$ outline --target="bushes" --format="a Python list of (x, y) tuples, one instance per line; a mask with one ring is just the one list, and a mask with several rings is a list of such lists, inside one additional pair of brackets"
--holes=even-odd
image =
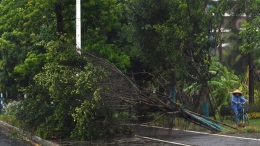
[(260, 106), (255, 104), (256, 105), (249, 105), (249, 108), (247, 112), (248, 112), (249, 119), (256, 119), (260, 118)]
[[(250, 120), (251, 119), (256, 119), (260, 118), (260, 106), (258, 105), (249, 105), (249, 107), (246, 106), (245, 109), (248, 114)], [(220, 110), (220, 113), (222, 117), (230, 116), (231, 114), (231, 110), (232, 110), (230, 106), (228, 105), (223, 105)]]
[(249, 112), (260, 112), (260, 106), (255, 104), (256, 105), (249, 105)]
[(0, 114), (0, 119), (5, 122), (9, 124), (13, 125), (19, 128), (23, 127), (23, 123), (21, 121), (17, 120), (15, 116), (19, 111), (22, 105), (22, 101), (12, 101), (5, 105), (5, 108), (4, 106), (3, 111), (1, 115)]
[(128, 119), (128, 113), (123, 112), (119, 112), (113, 111), (109, 109), (104, 108), (100, 108), (99, 104), (100, 100), (99, 99), (101, 98), (94, 97), (93, 100), (89, 101), (85, 100), (80, 107), (76, 108), (76, 112), (72, 115), (76, 124), (75, 127), (71, 133), (71, 138), (76, 140), (95, 139), (103, 137), (105, 135), (109, 135), (126, 134), (128, 135), (133, 133), (133, 131), (131, 127), (127, 125), (125, 125), (125, 121), (121, 119)]
[[(113, 82), (107, 81), (108, 77), (104, 69), (92, 64), (88, 57), (81, 56), (76, 52), (74, 47), (69, 48), (62, 42), (50, 42), (47, 47), (48, 51), (46, 62), (42, 68), (41, 72), (37, 73), (29, 85), (19, 90), (25, 94), (26, 94), (26, 98), (19, 104), (19, 108), (11, 112), (18, 121), (23, 121), (23, 129), (45, 139), (50, 139), (54, 137), (58, 137), (75, 140), (82, 140), (97, 139), (108, 134), (131, 134), (132, 130), (130, 126), (125, 126), (127, 114), (123, 114), (118, 112), (117, 116), (112, 116), (110, 107), (114, 105), (106, 103), (112, 99), (107, 98), (104, 102), (106, 95), (100, 96), (99, 92), (106, 93), (113, 87)], [(118, 78), (113, 73), (112, 76)], [(114, 103), (113, 99), (110, 103)], [(121, 103), (121, 99), (117, 101)], [(119, 82), (115, 82), (116, 85)]]
[(128, 126), (121, 126), (119, 118), (110, 115), (109, 109), (104, 109), (104, 102), (102, 98), (99, 94), (106, 87), (100, 86), (105, 84), (97, 84), (105, 80), (106, 76), (103, 70), (90, 64), (87, 64), (83, 67), (76, 68), (75, 66), (60, 65), (55, 63), (45, 65), (43, 71), (35, 76), (35, 85), (28, 86), (25, 91), (27, 96), (23, 103), (23, 108), (17, 113), (17, 118), (25, 123), (25, 127), (32, 132), (34, 132), (39, 136), (45, 139), (50, 139), (53, 137), (59, 137), (76, 140), (82, 140), (97, 139), (107, 134), (128, 133), (132, 130), (126, 127)]
[(260, 118), (260, 112), (251, 112), (253, 113), (248, 113), (249, 120), (250, 119), (256, 119)]
[(7, 104), (5, 106), (2, 111), (3, 114), (9, 116), (7, 115), (11, 116), (9, 115), (14, 115), (21, 109), (22, 103), (21, 105), (22, 101), (12, 101)]

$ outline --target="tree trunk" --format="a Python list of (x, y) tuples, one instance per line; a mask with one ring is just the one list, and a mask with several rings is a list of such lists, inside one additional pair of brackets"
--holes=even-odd
[(199, 97), (198, 97), (195, 105), (193, 109), (194, 112), (202, 114), (200, 113), (203, 113), (202, 109), (202, 105), (203, 103), (207, 103), (208, 101), (209, 90), (208, 89), (208, 83), (206, 82), (202, 82), (202, 86), (201, 90), (199, 94)]
[(223, 63), (222, 50), (222, 43), (220, 43), (220, 45), (218, 47), (219, 61), (222, 65)]
[(57, 24), (57, 29), (58, 33), (62, 34), (64, 30), (63, 29), (63, 23), (62, 8), (62, 0), (61, 0), (55, 5), (55, 9)]
[[(252, 49), (253, 51), (252, 47), (250, 51), (248, 54), (248, 58), (249, 74), (249, 104), (252, 105), (254, 104), (254, 71), (253, 58)], [(246, 20), (249, 21), (250, 14), (249, 13), (249, 5), (247, 1), (245, 1), (245, 6)], [(251, 42), (251, 40), (247, 40), (247, 44), (250, 44)]]
[(251, 51), (248, 55), (249, 63), (249, 104), (252, 105), (254, 104), (254, 72), (253, 59)]

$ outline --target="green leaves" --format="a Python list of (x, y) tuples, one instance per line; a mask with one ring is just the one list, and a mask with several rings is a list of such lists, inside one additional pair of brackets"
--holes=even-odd
[(23, 76), (31, 75), (35, 75), (41, 71), (42, 67), (45, 62), (46, 57), (45, 56), (47, 55), (43, 54), (38, 54), (40, 55), (32, 54), (28, 53), (28, 57), (25, 60), (24, 64), (21, 64), (17, 66), (14, 68), (14, 72), (17, 73), (21, 74)]
[[(33, 82), (26, 88), (23, 91), (27, 93), (27, 98), (24, 103), (24, 108), (17, 114), (20, 115), (20, 120), (24, 121), (27, 128), (37, 129), (36, 133), (38, 133), (41, 137), (49, 139), (53, 135), (65, 137), (70, 137), (70, 132), (74, 129), (81, 129), (81, 130), (74, 130), (74, 133), (78, 135), (77, 139), (90, 139), (90, 137), (97, 138), (93, 135), (85, 136), (87, 135), (79, 135), (82, 131), (80, 124), (88, 122), (88, 129), (93, 128), (89, 122), (94, 122), (84, 117), (75, 117), (75, 122), (72, 115), (78, 114), (80, 107), (84, 106), (84, 103), (89, 103), (91, 107), (84, 108), (82, 112), (87, 116), (92, 114), (95, 119), (97, 113), (96, 109), (98, 109), (98, 103), (100, 99), (99, 92), (102, 88), (96, 84), (106, 78), (105, 77), (103, 70), (96, 67), (89, 63), (87, 59), (77, 53), (74, 48), (64, 47), (62, 46), (70, 46), (63, 43), (57, 42), (53, 42), (52, 45), (48, 45), (48, 52), (43, 56), (40, 55), (30, 54), (23, 65), (16, 67), (18, 73), (27, 75), (27, 73), (35, 69), (27, 67), (39, 67), (41, 57), (43, 57), (44, 65), (42, 69), (34, 78)], [(23, 115), (32, 109), (39, 112), (42, 114), (36, 115), (31, 113), (28, 115)], [(32, 126), (28, 125), (35, 121), (36, 121)], [(98, 135), (102, 132), (96, 131)], [(45, 119), (39, 122), (38, 119)], [(63, 52), (59, 51), (62, 47)], [(27, 117), (24, 119), (21, 117)], [(38, 104), (43, 103), (45, 104)]]
[(212, 97), (214, 97), (215, 98), (217, 102), (217, 106), (220, 108), (223, 105), (227, 105), (229, 104), (231, 99), (230, 94), (234, 89), (240, 89), (238, 88), (242, 87), (241, 80), (239, 77), (234, 74), (234, 71), (230, 71), (224, 66), (219, 63), (220, 62), (213, 61), (211, 65), (210, 70), (214, 72), (218, 72), (217, 76), (215, 76), (210, 82), (209, 80), (209, 84), (212, 90)]
[(260, 34), (257, 29), (258, 26), (253, 24), (256, 23), (257, 19), (254, 21), (253, 20), (252, 24), (247, 22), (242, 25), (243, 27), (243, 28), (239, 33), (239, 37), (245, 39), (246, 41), (240, 48), (241, 51), (246, 54), (253, 51), (257, 46), (259, 38), (260, 38)]
[[(26, 94), (28, 98), (24, 103), (24, 107), (18, 115), (24, 121), (27, 128), (33, 128), (37, 129), (37, 133), (45, 138), (49, 138), (50, 134), (62, 135), (68, 137), (73, 128), (78, 129), (74, 131), (74, 134), (80, 133), (81, 127), (75, 127), (76, 123), (73, 122), (72, 113), (79, 114), (76, 109), (89, 104), (92, 107), (86, 107), (86, 111), (81, 111), (87, 115), (91, 115), (96, 118), (99, 108), (98, 104), (102, 97), (99, 94), (103, 88), (99, 83), (106, 78), (104, 70), (93, 66), (88, 59), (81, 56), (75, 51), (75, 12), (75, 1), (45, 0), (28, 0), (14, 1), (2, 0), (0, 4), (0, 71), (1, 75), (0, 79), (1, 87), (5, 87), (5, 91), (11, 91), (11, 98), (17, 97), (17, 94)], [(130, 65), (130, 58), (123, 50), (126, 45), (118, 39), (122, 24), (123, 19), (123, 4), (116, 0), (92, 0), (82, 2), (82, 51), (86, 50), (113, 63), (125, 72)], [(87, 120), (80, 116), (76, 121), (82, 121)], [(30, 110), (36, 111), (40, 112), (34, 115)], [(79, 139), (91, 138), (83, 135)], [(101, 135), (102, 131), (97, 131), (97, 136)], [(89, 129), (95, 130), (95, 127), (91, 127), (91, 122)], [(62, 132), (64, 127), (67, 128)], [(45, 128), (49, 128), (48, 132)]]
[[(137, 1), (129, 1), (129, 8), (132, 10), (130, 14), (130, 23), (134, 30), (132, 32), (134, 37), (133, 42), (134, 46), (132, 50), (138, 50), (136, 55), (133, 53), (132, 55), (142, 61), (155, 73), (167, 72), (167, 70), (173, 70), (172, 74), (177, 74), (176, 78), (181, 79), (190, 79), (200, 81), (208, 78), (212, 75), (203, 72), (207, 71), (211, 60), (210, 57), (209, 50), (212, 45), (209, 39), (210, 31), (212, 31), (213, 20), (214, 18), (211, 14), (205, 13), (205, 6), (208, 4), (204, 1), (150, 1), (143, 0), (141, 1)], [(217, 42), (217, 39), (212, 40)]]

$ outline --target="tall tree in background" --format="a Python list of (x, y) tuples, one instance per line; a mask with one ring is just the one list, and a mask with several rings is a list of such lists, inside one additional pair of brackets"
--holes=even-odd
[[(2, 1), (0, 5), (1, 9), (0, 11), (1, 15), (0, 23), (1, 23), (0, 31), (1, 35), (1, 40), (5, 43), (1, 43), (1, 48), (2, 62), (1, 66), (2, 68), (2, 72), (8, 72), (8, 75), (4, 76), (6, 82), (2, 81), (1, 80), (1, 84), (6, 88), (1, 90), (11, 91), (11, 98), (16, 98), (18, 94), (18, 90), (22, 87), (27, 87), (32, 79), (41, 69), (44, 63), (45, 57), (44, 55), (46, 51), (43, 45), (50, 41), (59, 39), (58, 38), (55, 33), (57, 32), (61, 33), (59, 28), (55, 26), (56, 20), (52, 17), (57, 15), (53, 13), (53, 9), (56, 4), (59, 5), (59, 2), (51, 1), (46, 1), (42, 2), (38, 1), (21, 1), (17, 2), (11, 1)], [(24, 66), (19, 64), (23, 64), (25, 60)], [(7, 56), (12, 56), (12, 58)], [(16, 66), (20, 65), (19, 67)]]
[[(91, 65), (89, 60), (80, 58), (73, 49), (73, 45), (75, 41), (75, 1), (50, 0), (44, 1), (19, 1), (19, 3), (5, 0), (0, 3), (0, 23), (1, 41), (0, 45), (1, 63), (1, 70), (2, 74), (0, 83), (8, 90), (13, 89), (12, 93), (26, 93), (27, 99), (23, 101), (24, 106), (17, 115), (19, 119), (25, 121), (25, 127), (31, 130), (36, 129), (37, 134), (45, 138), (49, 138), (52, 134), (62, 135), (66, 137), (72, 136), (75, 139), (91, 139), (98, 138), (108, 133), (114, 127), (108, 127), (109, 122), (103, 120), (113, 119), (108, 112), (109, 110), (99, 112), (99, 106), (95, 106), (99, 101), (100, 97), (97, 92), (98, 87), (90, 85), (101, 78), (106, 78), (101, 74), (95, 73), (96, 68)], [(116, 37), (120, 26), (121, 10), (120, 4), (115, 0), (110, 1), (104, 0), (93, 0), (82, 3), (83, 44), (82, 48), (96, 55), (112, 62), (124, 71), (129, 64), (129, 57), (116, 46)], [(107, 124), (103, 126), (95, 125), (96, 120), (102, 121)], [(49, 124), (51, 128), (48, 133), (43, 133)], [(82, 126), (87, 130), (82, 132)], [(38, 114), (33, 113), (38, 110)], [(99, 126), (99, 130), (95, 129)]]
[[(28, 86), (33, 77), (39, 72), (41, 71), (43, 65), (46, 61), (46, 50), (45, 45), (52, 41), (58, 40), (62, 37), (73, 43), (75, 38), (75, 1), (50, 0), (42, 1), (26, 1), (22, 0), (18, 2), (3, 0), (0, 5), (1, 9), (0, 12), (1, 15), (0, 20), (0, 31), (1, 41), (0, 45), (1, 63), (1, 71), (3, 75), (0, 79), (1, 87), (5, 87), (1, 91), (11, 91), (12, 95), (10, 96), (15, 98), (18, 94), (18, 89)], [(83, 48), (114, 63), (119, 67), (124, 70), (129, 66), (129, 57), (116, 45), (116, 41), (118, 33), (118, 28), (120, 28), (121, 11), (121, 7), (116, 0), (113, 1), (100, 0), (96, 1), (82, 2), (82, 30)]]
[(236, 74), (240, 75), (244, 73), (247, 69), (248, 62), (248, 58), (247, 55), (242, 53), (239, 49), (240, 46), (244, 43), (244, 39), (240, 37), (239, 36), (239, 32), (241, 27), (239, 24), (238, 20), (246, 18), (245, 17), (245, 1), (228, 1), (228, 10), (230, 17), (226, 16), (226, 22), (225, 29), (230, 30), (230, 32), (226, 33), (225, 38), (225, 42), (229, 44), (225, 49), (224, 60), (223, 64), (227, 66), (228, 68), (233, 69), (234, 69)]
[(209, 52), (210, 47), (212, 47), (212, 43), (210, 42), (209, 37), (213, 28), (213, 18), (212, 13), (206, 13), (205, 11), (208, 1), (194, 1), (190, 0), (186, 1), (170, 1), (164, 0), (160, 1), (152, 0), (134, 0), (129, 1), (130, 15), (130, 25), (134, 28), (132, 38), (134, 45), (132, 51), (137, 60), (138, 60), (145, 64), (152, 72), (156, 77), (162, 75), (167, 82), (165, 91), (169, 93), (172, 86), (176, 86), (177, 81), (179, 80), (202, 83), (201, 96), (196, 105), (196, 109), (200, 109), (202, 102), (206, 102), (208, 95), (207, 81), (211, 79), (213, 76), (209, 71), (209, 67), (211, 59)]
[(120, 38), (119, 37), (120, 33), (123, 23), (120, 23), (125, 19), (122, 12), (123, 10), (123, 4), (118, 0), (92, 0), (88, 2), (82, 2), (82, 45), (84, 49), (115, 64), (118, 67), (124, 71), (126, 71), (126, 68), (130, 66), (130, 59), (122, 49), (125, 45), (119, 42)]
[(254, 52), (259, 49), (258, 48), (259, 36), (258, 30), (259, 20), (259, 12), (258, 12), (260, 9), (259, 5), (259, 1), (255, 0), (251, 1), (250, 0), (246, 0), (244, 3), (244, 12), (246, 16), (246, 23), (242, 25), (243, 27), (241, 28), (243, 28), (240, 33), (240, 38), (242, 38), (244, 39), (244, 43), (240, 48), (243, 52), (243, 53), (247, 54), (248, 58), (248, 62), (249, 80), (248, 82), (249, 86), (249, 103), (253, 105), (254, 103), (254, 97), (255, 87), (254, 89), (255, 81), (255, 69), (256, 65), (254, 61), (255, 54), (258, 54)]
[[(113, 113), (108, 110), (100, 111), (97, 103), (102, 97), (97, 93), (100, 89), (97, 83), (106, 77), (102, 70), (98, 70), (90, 64), (88, 64), (89, 60), (76, 54), (76, 50), (72, 53), (75, 40), (75, 1), (53, 0), (42, 1), (38, 0), (22, 0), (18, 2), (3, 0), (0, 4), (0, 71), (3, 76), (0, 77), (0, 82), (6, 90), (11, 91), (18, 94), (19, 89), (27, 93), (28, 98), (25, 103), (26, 110), (21, 110), (18, 116), (26, 122), (26, 126), (36, 128), (39, 134), (48, 137), (50, 133), (44, 135), (47, 126), (51, 124), (52, 132), (81, 140), (98, 138), (114, 130), (113, 126), (108, 128), (107, 123), (118, 121), (113, 119)], [(197, 82), (201, 87), (200, 95), (193, 110), (200, 112), (202, 103), (208, 102), (208, 81), (213, 78), (216, 73), (210, 73), (211, 56), (210, 51), (220, 42), (218, 30), (223, 20), (221, 16), (226, 9), (226, 3), (216, 6), (216, 8), (207, 10), (208, 0), (171, 0), (90, 0), (82, 2), (82, 49), (111, 62), (125, 72), (130, 74), (136, 71), (149, 74), (147, 79), (149, 84), (142, 85), (146, 88), (151, 87), (154, 92), (162, 92), (168, 95), (178, 86), (178, 81), (192, 83)], [(38, 115), (27, 114), (30, 109), (40, 111)], [(97, 121), (103, 125), (97, 130)], [(62, 132), (63, 126), (68, 128)]]
[(19, 63), (21, 63), (25, 58), (25, 56), (26, 52), (24, 51), (25, 47), (24, 46), (27, 42), (27, 40), (25, 34), (19, 31), (17, 27), (20, 27), (17, 25), (22, 25), (23, 20), (21, 19), (23, 14), (22, 13), (23, 9), (17, 9), (23, 5), (25, 5), (23, 1), (16, 2), (12, 1), (13, 2), (2, 1), (0, 5), (0, 16), (1, 14), (0, 23), (0, 33), (1, 39), (0, 37), (1, 65), (1, 88), (2, 86), (1, 92), (6, 91), (10, 92), (15, 96), (17, 96), (17, 93), (15, 77), (16, 77), (13, 72), (14, 67)]

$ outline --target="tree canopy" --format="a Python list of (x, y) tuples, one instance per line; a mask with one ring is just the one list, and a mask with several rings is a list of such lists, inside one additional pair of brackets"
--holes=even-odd
[[(75, 1), (51, 0), (23, 0), (17, 1), (1, 0), (0, 5), (0, 90), (5, 94), (6, 100), (15, 99), (21, 99), (23, 107), (17, 114), (17, 118), (23, 121), (27, 130), (35, 130), (37, 134), (48, 139), (52, 134), (61, 135), (67, 138), (82, 140), (99, 138), (107, 134), (132, 133), (132, 129), (124, 123), (137, 120), (134, 112), (129, 112), (142, 102), (137, 102), (138, 95), (160, 98), (151, 93), (160, 93), (171, 96), (175, 86), (179, 92), (184, 92), (184, 84), (192, 85), (197, 84), (200, 91), (200, 96), (194, 110), (200, 111), (202, 103), (209, 102), (209, 86), (214, 89), (213, 94), (226, 97), (224, 100), (217, 100), (219, 106), (227, 102), (228, 98), (223, 92), (228, 92), (240, 85), (239, 78), (242, 73), (237, 75), (230, 62), (223, 62), (227, 67), (217, 63), (214, 53), (219, 44), (223, 43), (223, 39), (219, 32), (223, 23), (223, 13), (232, 8), (241, 15), (245, 10), (241, 4), (234, 5), (230, 0), (224, 0), (216, 3), (206, 0), (124, 0), (94, 0), (82, 1), (81, 9), (82, 49), (82, 56), (76, 52), (75, 41)], [(249, 1), (250, 5), (248, 14), (253, 14), (252, 19), (243, 25), (246, 29), (240, 32), (240, 38), (235, 41), (242, 51), (246, 53), (254, 50), (259, 55), (257, 48), (259, 39), (258, 28), (259, 21), (258, 14), (258, 1)], [(239, 40), (251, 40), (242, 46), (239, 44)]]

